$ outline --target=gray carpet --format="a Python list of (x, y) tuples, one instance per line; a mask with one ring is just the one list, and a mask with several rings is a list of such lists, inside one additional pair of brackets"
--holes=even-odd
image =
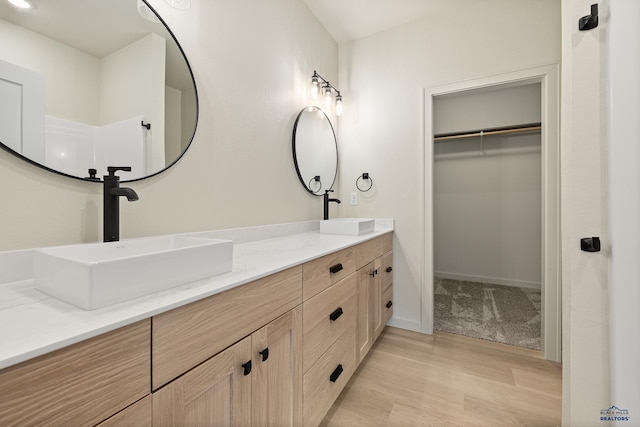
[(541, 350), (541, 290), (534, 289), (487, 284), (438, 278), (434, 278), (435, 298), (435, 329), (446, 332), (478, 338), (537, 350)]

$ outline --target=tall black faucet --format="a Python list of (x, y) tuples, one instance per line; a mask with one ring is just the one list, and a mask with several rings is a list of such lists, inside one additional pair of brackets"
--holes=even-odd
[(119, 186), (120, 182), (120, 177), (115, 175), (115, 172), (119, 170), (124, 171), (131, 171), (131, 167), (120, 167), (108, 166), (108, 171), (109, 175), (104, 176), (103, 209), (103, 222), (104, 242), (119, 241), (119, 198), (124, 195), (128, 201), (135, 201), (139, 199), (137, 194), (132, 188), (122, 188)]
[(335, 202), (338, 204), (342, 203), (339, 199), (335, 198), (329, 198), (329, 192), (333, 192), (333, 190), (325, 190), (324, 197), (323, 195), (324, 207), (324, 220), (328, 220), (329, 218), (329, 202)]

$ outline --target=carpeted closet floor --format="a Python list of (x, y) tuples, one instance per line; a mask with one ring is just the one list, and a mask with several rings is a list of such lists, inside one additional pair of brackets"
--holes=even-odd
[(541, 350), (541, 290), (535, 289), (488, 284), (439, 278), (434, 278), (435, 296), (435, 329), (441, 331), (513, 345), (537, 350)]

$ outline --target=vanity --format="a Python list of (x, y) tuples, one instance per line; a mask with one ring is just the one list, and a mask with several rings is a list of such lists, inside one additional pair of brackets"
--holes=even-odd
[[(123, 182), (138, 181), (159, 174), (176, 164), (191, 144), (198, 120), (198, 96), (191, 67), (175, 36), (147, 1), (117, 0), (96, 4), (82, 23), (99, 16), (110, 24), (106, 34), (95, 24), (92, 38), (76, 32), (63, 44), (51, 21), (66, 31), (81, 28), (72, 21), (81, 2), (69, 2), (73, 14), (60, 7), (40, 7), (33, 15), (0, 5), (0, 29), (9, 41), (28, 30), (35, 34), (31, 58), (56, 57), (54, 63), (31, 64), (25, 52), (0, 58), (0, 74), (17, 75), (16, 84), (34, 87), (29, 109), (16, 97), (10, 108), (25, 116), (37, 110), (32, 121), (16, 120), (17, 132), (38, 134), (24, 144), (0, 136), (0, 147), (35, 166), (81, 182), (87, 193), (104, 179), (103, 204), (104, 243), (0, 253), (0, 426), (42, 425), (157, 426), (209, 425), (318, 426), (389, 320), (393, 311), (392, 248), (393, 220), (367, 220), (371, 229), (360, 229), (361, 221), (334, 221), (334, 230), (322, 230), (318, 221), (118, 241), (118, 197), (138, 200), (135, 190), (116, 186), (116, 171), (124, 171)], [(316, 106), (305, 106), (295, 120), (292, 141), (293, 162), (304, 191), (315, 200), (325, 197), (325, 220), (329, 215), (328, 196), (336, 181), (338, 156), (335, 132), (327, 114)], [(74, 93), (64, 89), (61, 104), (45, 98), (44, 83), (55, 76), (79, 76), (106, 89), (98, 96), (82, 100), (89, 107), (64, 108)], [(86, 39), (106, 40), (115, 27), (141, 36), (110, 47), (107, 54), (75, 44)], [(232, 250), (227, 252), (229, 267), (209, 265), (222, 259), (220, 255), (205, 256), (202, 247), (224, 251), (225, 239)], [(152, 254), (146, 264), (122, 262), (116, 252)], [(69, 138), (55, 139), (59, 129), (88, 136), (80, 145)], [(125, 80), (116, 70), (152, 70), (151, 76), (128, 72)], [(51, 49), (71, 53), (68, 60), (48, 54)], [(169, 244), (173, 252), (159, 256), (155, 248)], [(196, 251), (199, 255), (188, 254), (176, 259), (177, 249)], [(178, 285), (171, 280), (175, 271), (184, 273)], [(74, 88), (74, 81), (56, 81)], [(68, 70), (56, 72), (57, 67), (70, 65)], [(77, 96), (87, 92), (79, 85)], [(130, 87), (149, 89), (131, 92)]]
[[(318, 221), (212, 232), (196, 233), (201, 238), (234, 238), (233, 268), (231, 272), (95, 310), (80, 309), (36, 291), (30, 278), (0, 285), (0, 295), (5, 304), (0, 311), (0, 320), (12, 330), (0, 333), (3, 344), (0, 354), (0, 425), (97, 425), (104, 426), (239, 425), (318, 426), (392, 315), (392, 220), (377, 220), (374, 232), (356, 236), (320, 234)], [(22, 259), (28, 264), (29, 250), (8, 255)]]

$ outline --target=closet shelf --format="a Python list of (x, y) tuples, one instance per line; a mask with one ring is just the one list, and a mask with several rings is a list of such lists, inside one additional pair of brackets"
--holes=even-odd
[(482, 136), (499, 135), (513, 134), (518, 133), (535, 132), (541, 130), (541, 122), (536, 123), (532, 123), (515, 126), (491, 128), (464, 132), (438, 134), (434, 135), (434, 142), (446, 141), (447, 140), (458, 139)]

